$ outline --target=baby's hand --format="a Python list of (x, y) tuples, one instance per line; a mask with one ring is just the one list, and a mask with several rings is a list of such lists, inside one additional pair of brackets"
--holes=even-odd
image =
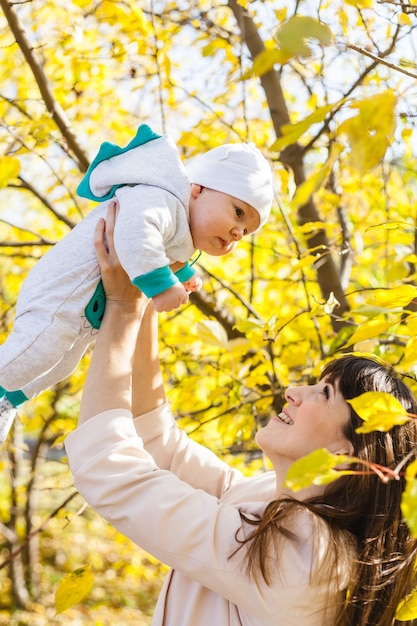
[(199, 290), (202, 286), (202, 280), (200, 276), (196, 273), (189, 279), (189, 280), (183, 283), (182, 283), (184, 287), (187, 292), (194, 292)]
[(188, 294), (182, 283), (177, 283), (165, 291), (157, 295), (152, 298), (154, 309), (158, 312), (168, 312), (173, 310), (188, 302)]

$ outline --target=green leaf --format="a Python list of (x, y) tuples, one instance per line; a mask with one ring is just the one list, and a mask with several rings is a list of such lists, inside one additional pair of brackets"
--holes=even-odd
[[(306, 42), (312, 39), (316, 39), (323, 45), (329, 45), (333, 38), (332, 32), (328, 26), (310, 17), (294, 16), (284, 24), (279, 30), (277, 34), (278, 47), (271, 48), (267, 48), (258, 54), (255, 58), (252, 66), (240, 79), (245, 80), (254, 75), (261, 76), (273, 69), (275, 65), (282, 65), (286, 63), (296, 56), (307, 57), (311, 56), (311, 50)], [(319, 122), (321, 113), (317, 113), (318, 120)], [(331, 105), (329, 111), (335, 106)], [(328, 113), (324, 112), (324, 116)]]
[(389, 393), (381, 392), (366, 392), (357, 397), (347, 401), (364, 422), (363, 426), (359, 427), (356, 432), (361, 433), (367, 433), (375, 431), (380, 431), (385, 432), (397, 425), (403, 425), (411, 418), (399, 401)]
[(284, 485), (294, 491), (296, 491), (314, 485), (322, 485), (330, 483), (337, 479), (343, 475), (349, 475), (353, 473), (351, 470), (335, 470), (334, 468), (346, 463), (356, 462), (355, 458), (342, 455), (336, 455), (331, 453), (326, 449), (322, 448), (314, 451), (310, 454), (295, 461), (289, 469), (287, 473)]
[(81, 601), (91, 589), (93, 585), (94, 579), (90, 565), (86, 565), (73, 571), (73, 572), (64, 577), (57, 590), (55, 597), (55, 605), (57, 613), (61, 613)]
[(326, 25), (311, 17), (305, 16), (294, 16), (284, 23), (277, 33), (277, 37), (280, 48), (283, 52), (291, 56), (307, 57), (311, 55), (311, 50), (306, 42), (312, 39), (316, 39), (323, 45), (329, 45), (333, 39), (333, 35), (331, 29)]
[(402, 513), (413, 535), (417, 538), (417, 460), (414, 460), (407, 468), (405, 473), (406, 485), (402, 496), (401, 507)]

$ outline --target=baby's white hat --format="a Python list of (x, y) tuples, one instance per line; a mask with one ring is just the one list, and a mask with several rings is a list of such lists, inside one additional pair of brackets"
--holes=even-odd
[(269, 216), (273, 199), (273, 187), (271, 167), (266, 159), (253, 143), (240, 143), (236, 144), (227, 144), (214, 148), (190, 161), (186, 166), (190, 182), (233, 196), (249, 204), (258, 212), (260, 219), (258, 230), (265, 224)]

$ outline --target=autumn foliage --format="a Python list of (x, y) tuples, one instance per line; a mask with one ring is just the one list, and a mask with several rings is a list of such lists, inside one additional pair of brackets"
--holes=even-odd
[[(417, 256), (416, 91), (415, 38), (417, 27), (417, 4), (377, 0), (288, 1), (138, 2), (131, 0), (32, 0), (28, 2), (0, 0), (0, 342), (12, 328), (17, 295), (24, 277), (39, 257), (91, 210), (91, 203), (77, 197), (75, 189), (103, 140), (126, 145), (141, 122), (173, 136), (184, 161), (224, 142), (253, 141), (270, 161), (274, 174), (276, 196), (270, 223), (229, 257), (219, 260), (202, 255), (197, 261), (204, 280), (203, 291), (192, 295), (190, 304), (161, 319), (161, 356), (169, 397), (184, 429), (248, 473), (263, 470), (264, 462), (254, 444), (254, 431), (282, 406), (287, 385), (314, 382), (325, 362), (347, 351), (373, 355), (396, 368), (416, 392), (417, 354)], [(74, 492), (63, 454), (63, 439), (76, 425), (77, 410), (88, 360), (88, 354), (72, 377), (21, 408), (20, 419), (1, 455), (0, 542), (0, 623), (61, 624), (92, 623), (125, 624), (133, 607), (149, 622), (163, 567), (130, 546), (89, 511)], [(408, 466), (404, 513), (417, 535), (417, 468), (414, 462)], [(327, 481), (332, 479), (333, 460), (319, 452), (312, 466), (308, 459), (301, 473), (316, 481), (322, 463)], [(384, 410), (373, 400), (372, 428), (391, 427), (395, 410)], [(118, 606), (125, 618), (111, 616), (111, 606)], [(135, 593), (123, 592), (134, 580)], [(90, 542), (93, 533), (107, 537)], [(9, 621), (20, 610), (20, 621)], [(109, 606), (107, 618), (99, 612)], [(72, 606), (81, 601), (80, 613)]]

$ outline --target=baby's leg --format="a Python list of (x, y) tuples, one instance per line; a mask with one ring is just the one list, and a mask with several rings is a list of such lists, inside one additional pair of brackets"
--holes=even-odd
[(94, 341), (94, 337), (89, 332), (78, 337), (76, 341), (70, 349), (66, 351), (60, 361), (55, 364), (52, 368), (37, 378), (21, 388), (21, 392), (25, 395), (26, 399), (30, 399), (38, 395), (42, 392), (67, 378), (75, 370), (88, 347)]
[(61, 320), (58, 313), (50, 323), (43, 326), (32, 314), (27, 313), (16, 318), (14, 331), (0, 348), (0, 396), (4, 396), (0, 403), (0, 443), (4, 442), (16, 415), (15, 407), (69, 376), (76, 367), (88, 346), (94, 339), (90, 325), (86, 324), (86, 328), (79, 329), (82, 322), (79, 318), (77, 323)]
[[(16, 318), (13, 332), (9, 336), (4, 344), (0, 345), (0, 385), (9, 391), (22, 389), (51, 370), (62, 359), (64, 354), (75, 346), (79, 338), (81, 319), (75, 320), (61, 319), (59, 314), (42, 319), (41, 312), (38, 316), (33, 312), (28, 312)], [(87, 337), (91, 330), (87, 328), (84, 333)], [(90, 340), (94, 339), (90, 335)]]
[(5, 398), (0, 401), (0, 443), (4, 443), (6, 439), (17, 413), (16, 408)]

